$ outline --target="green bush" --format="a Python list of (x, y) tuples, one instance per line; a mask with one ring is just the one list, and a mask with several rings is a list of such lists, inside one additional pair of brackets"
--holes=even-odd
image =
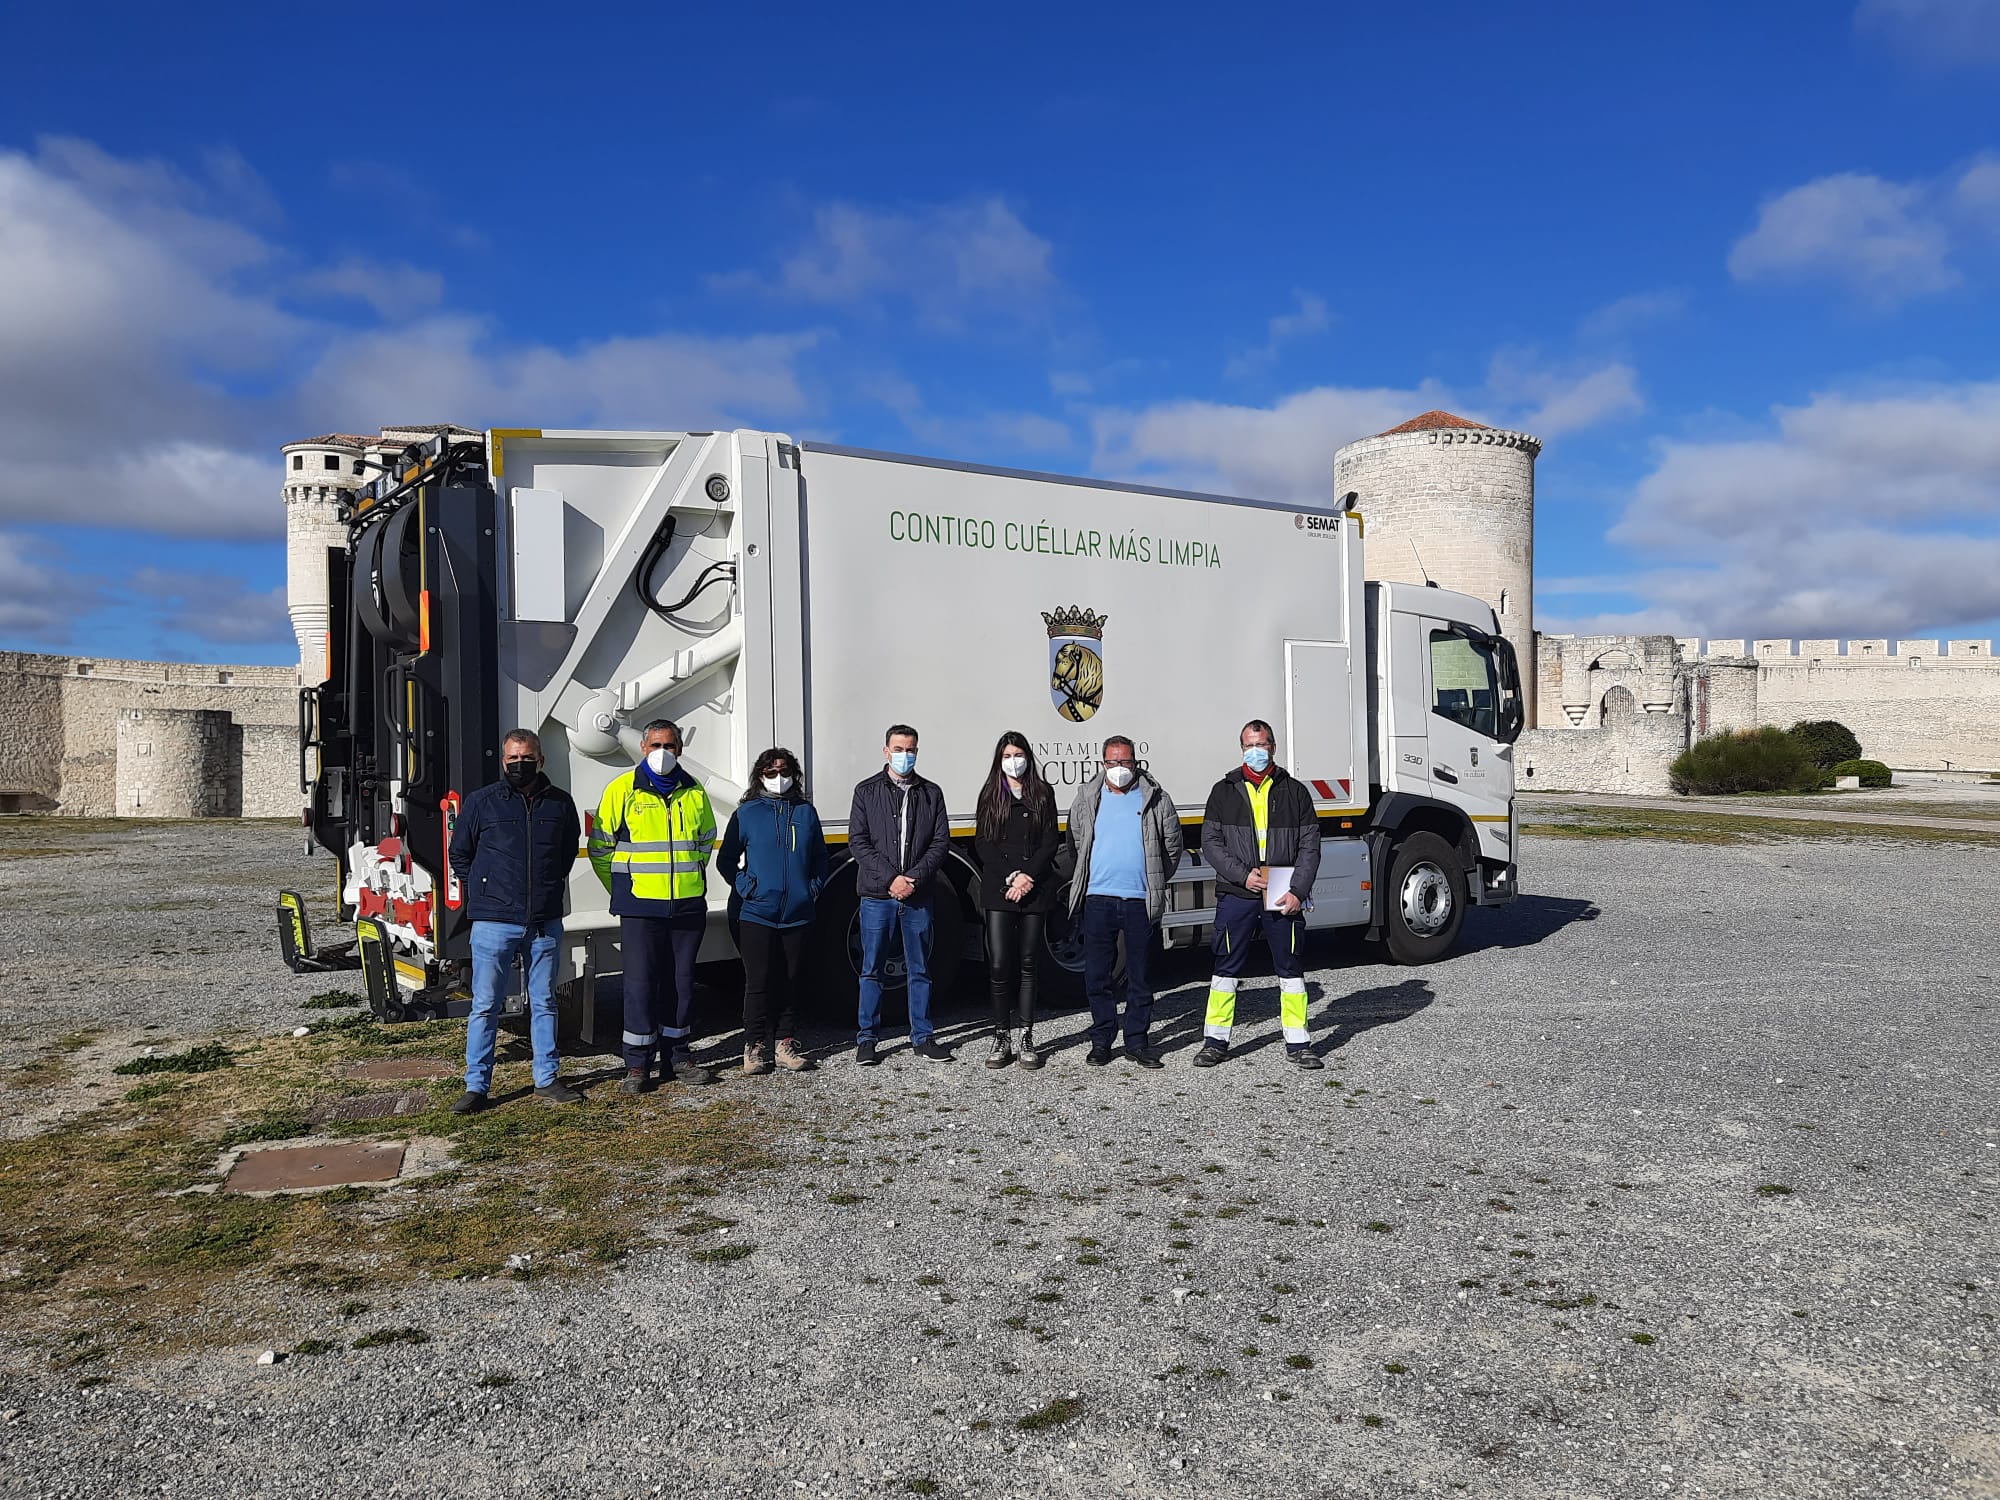
[(1831, 767), (1831, 774), (1837, 777), (1858, 776), (1863, 787), (1889, 787), (1892, 783), (1891, 769), (1878, 760), (1853, 758), (1841, 762)]
[(1669, 768), (1670, 785), (1676, 793), (1709, 795), (1748, 792), (1800, 791), (1816, 789), (1825, 777), (1796, 738), (1772, 726), (1753, 730), (1726, 732), (1705, 738), (1680, 754)]
[(1825, 770), (1842, 762), (1861, 758), (1862, 750), (1858, 738), (1845, 726), (1837, 721), (1798, 721), (1786, 732), (1804, 748), (1814, 764)]

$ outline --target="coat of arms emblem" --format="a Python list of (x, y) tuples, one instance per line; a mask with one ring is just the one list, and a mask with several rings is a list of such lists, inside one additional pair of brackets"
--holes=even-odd
[(1108, 617), (1085, 608), (1073, 606), (1043, 613), (1049, 641), (1050, 683), (1051, 698), (1059, 716), (1078, 723), (1091, 718), (1102, 704), (1104, 681), (1102, 637)]

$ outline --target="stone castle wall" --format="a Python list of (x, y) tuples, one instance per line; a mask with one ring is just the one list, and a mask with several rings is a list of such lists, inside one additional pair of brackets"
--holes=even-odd
[(1817, 719), (1835, 719), (1854, 731), (1866, 755), (1901, 770), (2000, 770), (2000, 668), (1987, 641), (1698, 640), (1653, 636), (1544, 636), (1540, 643), (1542, 730), (1524, 735), (1515, 755), (1520, 786), (1575, 791), (1666, 792), (1669, 763), (1688, 743), (1712, 734)]
[[(0, 652), (0, 794), (31, 810), (52, 805), (63, 814), (83, 816), (295, 816), (301, 803), (297, 788), (297, 674), (292, 668), (190, 664)], [(233, 729), (226, 738), (233, 760), (215, 775), (225, 783), (224, 799), (237, 810), (226, 814), (155, 811), (159, 805), (203, 804), (208, 795), (182, 791), (146, 793), (159, 777), (157, 755), (186, 757), (181, 751), (138, 753), (138, 743), (160, 743), (154, 735), (135, 736), (126, 714), (184, 714), (213, 713)], [(135, 811), (121, 795), (121, 767), (128, 777), (143, 778), (143, 805)], [(208, 731), (195, 760), (208, 775), (215, 767)], [(184, 727), (167, 736), (179, 746)], [(121, 763), (121, 739), (132, 744)]]

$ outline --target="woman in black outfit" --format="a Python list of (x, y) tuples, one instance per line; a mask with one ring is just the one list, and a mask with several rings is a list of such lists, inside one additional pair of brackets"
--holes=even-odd
[[(994, 1043), (986, 1066), (999, 1069), (1017, 1057), (1025, 1068), (1039, 1068), (1044, 1062), (1033, 1037), (1037, 983), (1037, 960), (1042, 947), (1044, 918), (1054, 891), (1053, 868), (1059, 841), (1058, 818), (1053, 793), (1039, 773), (1032, 750), (1023, 736), (1011, 731), (1000, 738), (977, 805), (975, 852), (982, 871), (980, 899), (985, 916), (985, 935), (994, 1019)], [(1021, 1035), (1018, 1053), (1011, 1041), (1017, 995)]]

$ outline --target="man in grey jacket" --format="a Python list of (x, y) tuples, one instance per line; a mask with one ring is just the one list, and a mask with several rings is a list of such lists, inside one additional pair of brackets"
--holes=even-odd
[(1147, 973), (1154, 933), (1165, 907), (1168, 883), (1183, 858), (1184, 844), (1175, 802), (1149, 773), (1139, 768), (1132, 740), (1114, 735), (1104, 742), (1102, 774), (1081, 788), (1068, 814), (1074, 873), (1070, 901), (1072, 919), (1078, 921), (1084, 955), (1086, 987), (1092, 1018), (1087, 1063), (1100, 1067), (1111, 1061), (1111, 1046), (1120, 1024), (1114, 981), (1119, 937), (1125, 938), (1124, 1032), (1127, 1057), (1143, 1068), (1163, 1067), (1149, 1040), (1154, 997)]

